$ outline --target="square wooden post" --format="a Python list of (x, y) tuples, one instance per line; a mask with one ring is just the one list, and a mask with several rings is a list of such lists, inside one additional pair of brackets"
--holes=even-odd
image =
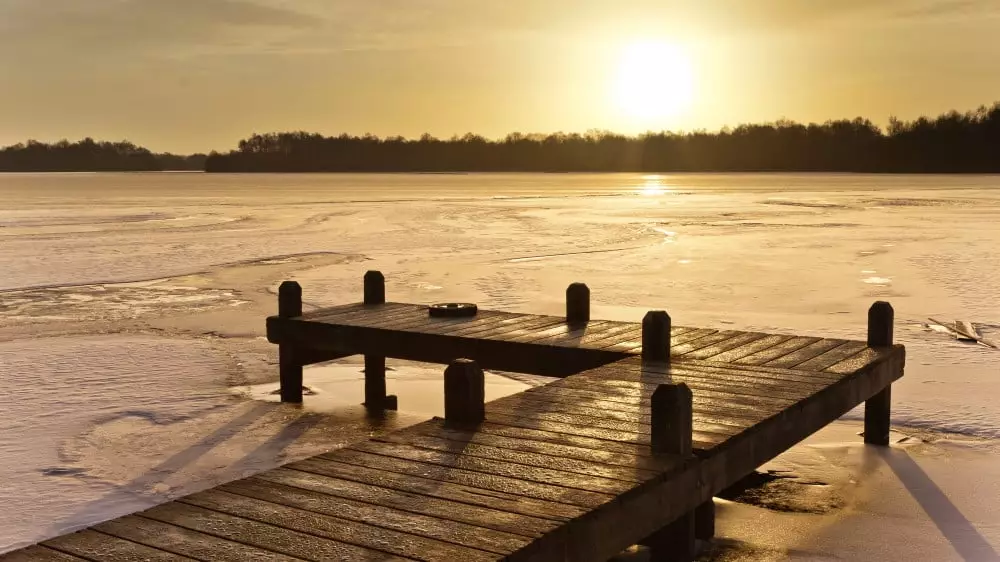
[(641, 334), (642, 348), (641, 357), (643, 361), (670, 362), (671, 317), (664, 311), (650, 311), (643, 317)]
[[(281, 402), (294, 403), (301, 403), (303, 399), (303, 368), (301, 362), (296, 358), (295, 347), (290, 344), (279, 344), (279, 378)], [(302, 288), (296, 281), (285, 281), (279, 286), (278, 295), (278, 316), (282, 318), (294, 318), (302, 315)]]
[(566, 321), (570, 324), (583, 324), (589, 322), (590, 318), (590, 291), (587, 285), (583, 283), (573, 283), (566, 289)]
[[(651, 396), (650, 412), (651, 434), (651, 448), (653, 453), (675, 455), (685, 458), (692, 455), (692, 435), (693, 427), (692, 394), (688, 386), (682, 383), (677, 385), (669, 384), (660, 384)], [(650, 549), (650, 559), (655, 562), (690, 562), (696, 558), (699, 511), (704, 508), (698, 508), (681, 516), (663, 528), (643, 540), (642, 544)], [(646, 320), (644, 323), (644, 344)]]
[[(865, 402), (864, 437), (864, 443), (881, 446), (888, 446), (890, 441), (891, 393), (891, 384)], [(868, 313), (868, 330), (867, 345), (873, 348), (889, 347), (893, 345), (894, 310), (889, 302), (877, 301), (871, 306)]]
[[(380, 355), (367, 354), (364, 356), (365, 372), (364, 406), (371, 411), (396, 410), (398, 406), (397, 396), (386, 395), (386, 364), (385, 357)], [(385, 277), (380, 271), (367, 271), (364, 277), (363, 298), (364, 305), (369, 306), (381, 305), (385, 303)]]
[(474, 360), (466, 359), (457, 359), (446, 368), (444, 376), (445, 410), (445, 416), (446, 424), (468, 425), (480, 423), (485, 420), (485, 381), (483, 371)]

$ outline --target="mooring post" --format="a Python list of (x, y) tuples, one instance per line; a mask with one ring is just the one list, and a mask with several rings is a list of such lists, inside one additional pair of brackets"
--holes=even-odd
[[(691, 456), (693, 419), (691, 389), (685, 384), (660, 384), (652, 394), (650, 404), (651, 448), (654, 455), (677, 455), (683, 458)], [(697, 553), (696, 539), (699, 534), (699, 519), (705, 517), (704, 505), (683, 515), (640, 542), (650, 549), (650, 559), (657, 562), (689, 562), (694, 559)], [(646, 348), (646, 323), (644, 319), (644, 357)], [(712, 530), (714, 535), (714, 512)]]
[[(282, 402), (301, 403), (303, 399), (303, 367), (296, 357), (294, 345), (288, 344), (279, 344), (279, 373), (280, 397)], [(278, 295), (278, 317), (283, 318), (294, 318), (302, 315), (302, 288), (296, 281), (285, 281), (279, 286)]]
[(642, 323), (642, 351), (641, 356), (643, 361), (655, 361), (670, 362), (670, 343), (671, 321), (670, 316), (664, 311), (650, 311), (644, 317)]
[(446, 368), (444, 377), (445, 407), (445, 417), (446, 423), (462, 424), (478, 424), (485, 420), (485, 384), (484, 373), (476, 361), (468, 359), (456, 359)]
[(590, 321), (590, 291), (587, 285), (583, 283), (576, 282), (569, 285), (566, 291), (566, 321), (570, 324), (575, 324), (586, 323)]
[[(865, 402), (864, 440), (867, 445), (889, 446), (890, 434), (891, 384)], [(873, 348), (891, 347), (893, 343), (894, 310), (890, 303), (882, 301), (877, 301), (870, 308), (868, 312), (868, 328), (867, 345)]]
[[(386, 396), (386, 358), (381, 355), (367, 354), (364, 356), (365, 372), (364, 406), (370, 411), (397, 410), (398, 402), (396, 396)], [(370, 270), (364, 275), (363, 292), (363, 303), (367, 306), (384, 304), (386, 300), (385, 295), (385, 279), (383, 274), (379, 271)]]

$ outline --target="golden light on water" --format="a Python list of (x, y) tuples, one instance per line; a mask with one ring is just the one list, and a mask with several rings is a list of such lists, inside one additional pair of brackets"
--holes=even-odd
[(630, 43), (623, 48), (618, 64), (613, 90), (614, 104), (622, 114), (640, 124), (646, 124), (652, 128), (658, 125), (658, 120), (683, 113), (690, 107), (694, 97), (694, 71), (690, 58), (684, 50), (677, 45), (661, 40), (645, 40)]

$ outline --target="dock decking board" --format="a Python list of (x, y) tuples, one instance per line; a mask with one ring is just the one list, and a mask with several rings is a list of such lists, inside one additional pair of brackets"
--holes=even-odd
[[(486, 421), (474, 426), (456, 426), (438, 418), (233, 482), (0, 557), (2, 560), (92, 560), (602, 560), (658, 530), (789, 447), (887, 387), (902, 375), (903, 347), (870, 348), (864, 342), (675, 326), (671, 328), (671, 363), (642, 362), (642, 327), (636, 323), (596, 320), (569, 324), (561, 317), (490, 311), (459, 319), (432, 318), (421, 304), (388, 303), (349, 305), (314, 311), (296, 318), (268, 318), (268, 338), (302, 365), (357, 353), (443, 363), (459, 357), (473, 358), (488, 368), (554, 375), (564, 378), (486, 404)], [(650, 447), (650, 397), (660, 384), (685, 383), (691, 391), (693, 458), (654, 454)]]

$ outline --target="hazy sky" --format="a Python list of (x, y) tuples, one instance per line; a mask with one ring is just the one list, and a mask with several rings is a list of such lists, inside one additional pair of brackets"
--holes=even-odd
[[(471, 131), (495, 137), (510, 132), (719, 128), (724, 125), (787, 118), (804, 121), (865, 115), (883, 124), (891, 114), (906, 118), (958, 108), (963, 110), (1000, 100), (1000, 0), (84, 0), (0, 0), (0, 145), (32, 138), (48, 141), (66, 138), (128, 139), (156, 150), (185, 151), (227, 149), (252, 132), (299, 130), (415, 136), (426, 131), (441, 137)], [(632, 44), (668, 44), (686, 60), (689, 103), (654, 117), (636, 117), (614, 102), (615, 91), (642, 86), (622, 79), (623, 55)], [(649, 64), (660, 85), (677, 78), (677, 63)]]

